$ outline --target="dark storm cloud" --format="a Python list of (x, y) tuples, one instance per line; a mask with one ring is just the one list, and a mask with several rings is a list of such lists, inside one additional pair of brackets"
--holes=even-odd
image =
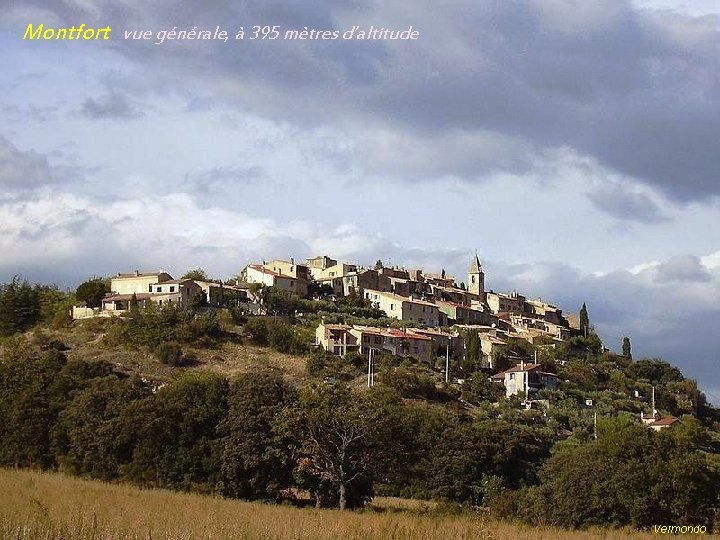
[[(649, 184), (676, 201), (700, 200), (720, 195), (720, 152), (716, 152), (720, 131), (719, 33), (717, 17), (692, 19), (676, 14), (634, 10), (628, 2), (586, 3), (563, 0), (503, 2), (455, 2), (442, 8), (410, 2), (231, 2), (178, 4), (167, 0), (134, 7), (104, 0), (76, 4), (36, 1), (28, 3), (45, 7), (67, 21), (112, 22), (115, 34), (112, 45), (142, 68), (142, 77), (124, 82), (129, 89), (202, 94), (270, 118), (293, 121), (310, 128), (327, 123), (350, 135), (379, 128), (394, 132), (394, 138), (415, 137), (440, 147), (451, 131), (467, 133), (467, 145), (455, 140), (457, 147), (427, 166), (426, 177), (444, 168), (473, 182), (487, 169), (515, 172), (517, 163), (476, 152), (475, 137), (494, 136), (501, 153), (516, 151), (518, 142), (547, 151), (564, 146), (596, 159), (601, 165)], [(412, 24), (422, 32), (416, 42), (346, 42), (248, 41), (213, 44), (178, 42), (157, 45), (122, 40), (122, 29), (213, 28), (216, 24), (231, 31), (256, 24), (276, 24), (288, 28), (344, 29), (354, 24), (402, 28)], [(359, 147), (359, 159), (379, 162), (376, 147)], [(652, 208), (638, 200), (645, 214), (652, 221)]]

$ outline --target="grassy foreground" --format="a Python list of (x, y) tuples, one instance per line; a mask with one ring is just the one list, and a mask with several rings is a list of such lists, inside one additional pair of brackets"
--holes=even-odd
[(158, 490), (142, 490), (134, 487), (82, 480), (57, 474), (0, 469), (0, 539), (82, 540), (177, 539), (414, 539), (420, 540), (443, 539), (509, 539), (544, 540), (578, 538), (620, 538), (645, 539), (655, 535), (625, 531), (571, 532), (548, 528), (534, 528), (485, 520), (478, 517), (435, 514), (423, 503), (382, 498), (375, 501), (374, 508), (359, 512), (308, 509), (252, 503)]

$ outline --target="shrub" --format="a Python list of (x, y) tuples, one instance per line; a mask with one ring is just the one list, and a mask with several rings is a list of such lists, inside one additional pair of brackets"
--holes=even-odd
[(182, 350), (179, 343), (170, 341), (161, 343), (155, 350), (155, 355), (157, 356), (161, 363), (174, 366), (178, 366), (182, 364)]
[(244, 327), (244, 332), (249, 335), (254, 342), (259, 345), (268, 345), (268, 331), (265, 318), (259, 317), (253, 317), (248, 319)]

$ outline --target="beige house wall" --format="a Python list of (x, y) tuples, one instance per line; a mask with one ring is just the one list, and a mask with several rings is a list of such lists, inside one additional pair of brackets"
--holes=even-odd
[(365, 298), (369, 300), (381, 310), (385, 312), (387, 316), (401, 320), (431, 326), (439, 326), (439, 311), (436, 305), (426, 302), (406, 298), (390, 293), (373, 290), (365, 290)]
[(172, 276), (165, 272), (161, 272), (156, 274), (140, 274), (136, 276), (116, 276), (111, 278), (111, 291), (116, 294), (128, 294), (149, 293), (151, 285), (165, 281), (172, 280)]

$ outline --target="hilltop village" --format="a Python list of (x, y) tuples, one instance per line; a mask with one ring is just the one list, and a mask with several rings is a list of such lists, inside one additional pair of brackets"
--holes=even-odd
[[(371, 269), (320, 255), (298, 264), (294, 259), (265, 261), (247, 265), (234, 279), (212, 281), (190, 274), (182, 279), (175, 279), (166, 271), (119, 273), (111, 278), (109, 289), (97, 308), (81, 304), (73, 307), (72, 319), (125, 315), (135, 304), (139, 309), (148, 305), (189, 307), (194, 304), (210, 308), (231, 307), (251, 316), (303, 316), (298, 310), (284, 311), (268, 299), (268, 291), (282, 292), (290, 298), (346, 304), (358, 308), (336, 323), (321, 318), (315, 330), (314, 345), (336, 356), (359, 355), (367, 359), (384, 354), (412, 358), (434, 366), (437, 362), (447, 381), (463, 383), (462, 373), (449, 374), (449, 365), (465, 365), (470, 354), (476, 355), (480, 367), (493, 371), (492, 381), (504, 384), (508, 396), (522, 393), (529, 401), (538, 389), (556, 386), (558, 376), (544, 371), (537, 358), (537, 351), (553, 347), (583, 333), (579, 317), (566, 317), (560, 308), (540, 299), (529, 299), (518, 292), (502, 293), (486, 289), (483, 267), (477, 253), (471, 260), (465, 281), (458, 282), (443, 270), (439, 273), (383, 265), (380, 260)], [(374, 309), (376, 324), (366, 317), (360, 324), (354, 314)], [(531, 346), (535, 352), (529, 355), (527, 347), (517, 347), (519, 341)], [(466, 343), (472, 335), (473, 345)]]
[[(500, 517), (575, 527), (606, 524), (645, 527), (664, 522), (713, 525), (720, 474), (720, 412), (709, 404), (695, 382), (661, 359), (633, 358), (629, 338), (622, 340), (622, 354), (608, 350), (594, 331), (585, 305), (572, 317), (548, 301), (488, 289), (481, 260), (475, 255), (463, 277), (385, 265), (380, 261), (368, 268), (323, 256), (303, 261), (277, 260), (249, 264), (230, 279), (214, 279), (201, 269), (189, 270), (178, 278), (165, 271), (124, 273), (87, 279), (72, 293), (15, 278), (0, 289), (0, 452), (0, 466), (47, 468), (100, 479), (243, 498), (350, 508), (362, 507), (376, 495), (434, 500), (488, 508)], [(648, 489), (658, 497), (646, 504)], [(612, 517), (597, 522), (597, 511)]]

